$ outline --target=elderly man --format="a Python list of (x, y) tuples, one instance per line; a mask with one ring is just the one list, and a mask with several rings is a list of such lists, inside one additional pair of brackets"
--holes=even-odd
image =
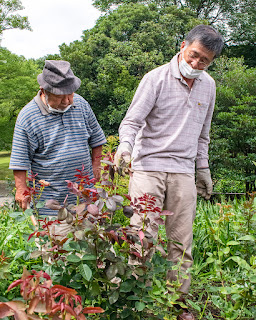
[[(208, 161), (209, 132), (214, 108), (216, 90), (214, 80), (207, 74), (206, 70), (211, 63), (221, 52), (223, 45), (222, 37), (214, 28), (204, 25), (199, 25), (191, 30), (181, 45), (180, 52), (172, 58), (170, 62), (153, 70), (144, 76), (139, 85), (129, 109), (120, 126), (119, 132), (120, 142), (115, 158), (115, 162), (117, 166), (127, 163), (132, 158), (133, 175), (130, 179), (129, 190), (132, 199), (147, 193), (156, 197), (158, 206), (173, 212), (173, 216), (167, 216), (165, 226), (168, 240), (175, 240), (168, 242), (168, 259), (175, 264), (179, 262), (185, 252), (182, 265), (183, 273), (192, 265), (191, 247), (192, 243), (192, 225), (195, 216), (197, 193), (207, 199), (211, 198), (212, 184)], [(180, 292), (187, 293), (190, 286), (190, 279), (181, 278)], [(158, 226), (152, 221), (150, 231), (153, 236), (157, 238)], [(191, 313), (184, 311), (178, 319), (195, 319)], [(169, 270), (167, 277), (171, 280), (175, 280), (177, 276), (176, 270)], [(135, 213), (131, 219), (132, 224), (139, 225), (141, 220)], [(196, 175), (197, 181), (195, 186), (195, 161), (196, 163)]]
[[(68, 193), (66, 180), (75, 181), (76, 169), (81, 169), (82, 165), (90, 178), (99, 178), (102, 146), (106, 141), (104, 134), (88, 102), (79, 95), (74, 93), (80, 86), (81, 82), (72, 72), (69, 62), (65, 61), (46, 60), (42, 73), (38, 75), (38, 82), (40, 86), (40, 91), (19, 113), (16, 123), (14, 133), (11, 157), (9, 169), (13, 170), (15, 179), (16, 193), (15, 199), (22, 209), (27, 209), (29, 199), (23, 193), (28, 190), (26, 179), (27, 172), (35, 174), (38, 180), (43, 179), (50, 183), (44, 190), (40, 200), (55, 199), (62, 203)], [(40, 215), (54, 215), (57, 213), (46, 208), (41, 208)], [(68, 203), (75, 203), (76, 196), (69, 194)]]

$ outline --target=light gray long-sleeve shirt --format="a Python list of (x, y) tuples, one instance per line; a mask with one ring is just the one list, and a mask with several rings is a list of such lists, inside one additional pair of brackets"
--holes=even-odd
[(170, 62), (151, 71), (144, 76), (139, 85), (127, 113), (120, 126), (119, 131), (120, 142), (128, 141), (133, 148), (132, 159), (133, 157), (132, 167), (134, 170), (167, 172), (176, 173), (194, 173), (196, 160), (197, 168), (208, 167), (208, 155), (209, 133), (215, 101), (216, 91), (215, 82), (205, 71), (195, 80), (191, 89), (190, 89), (180, 73), (178, 66), (178, 53)]

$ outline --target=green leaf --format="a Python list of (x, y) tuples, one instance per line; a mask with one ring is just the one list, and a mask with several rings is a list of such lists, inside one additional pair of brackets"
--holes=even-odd
[(109, 296), (109, 303), (112, 304), (113, 304), (118, 300), (119, 294), (118, 290), (116, 290), (112, 292)]
[(250, 235), (245, 235), (247, 236), (244, 236), (238, 239), (240, 241), (255, 241), (256, 239), (254, 236)]
[(82, 260), (88, 261), (92, 261), (97, 259), (97, 257), (95, 255), (91, 254), (85, 254), (84, 256), (83, 254)]
[(231, 257), (224, 262), (226, 263), (229, 259), (230, 261), (230, 259), (234, 261), (241, 267), (247, 270), (250, 270), (251, 268), (249, 264), (243, 259), (237, 256), (232, 256), (234, 257)]
[(228, 247), (224, 248), (221, 250), (226, 256), (230, 251), (230, 248)]
[(150, 298), (152, 297), (147, 297), (143, 296), (143, 301), (148, 302), (154, 302), (154, 299)]
[(131, 295), (127, 297), (127, 300), (138, 300), (139, 302), (140, 298), (139, 297), (134, 295)]
[(36, 204), (36, 208), (38, 208), (39, 209), (44, 207), (45, 205), (45, 201), (40, 201)]
[(131, 308), (127, 308), (123, 310), (120, 316), (121, 316), (122, 319), (124, 319), (128, 317), (132, 312), (130, 309)]
[(92, 296), (96, 296), (100, 295), (100, 287), (98, 283), (97, 282), (93, 282), (90, 288), (90, 294), (91, 292)]
[(75, 249), (73, 250), (80, 251), (81, 249), (79, 243), (75, 241), (70, 241), (69, 244), (70, 248)]
[(212, 257), (208, 257), (206, 261), (207, 265), (208, 264), (215, 262), (215, 259)]
[(33, 214), (33, 209), (26, 209), (24, 213), (27, 215), (29, 215), (29, 216)]
[(135, 308), (139, 311), (145, 310), (144, 309), (146, 306), (144, 302), (142, 302), (136, 301), (135, 306)]
[(81, 261), (81, 260), (78, 256), (74, 254), (71, 254), (67, 256), (67, 260), (70, 262), (76, 263)]
[(113, 265), (110, 265), (106, 272), (107, 277), (109, 280), (113, 279), (116, 275), (118, 271), (118, 269), (116, 265), (115, 264), (111, 264)]
[(80, 264), (79, 267), (80, 272), (84, 279), (88, 281), (90, 281), (90, 280), (92, 276), (92, 271), (88, 265), (86, 264)]
[(137, 275), (142, 276), (146, 273), (145, 272), (141, 267), (137, 267), (134, 271)]
[(131, 281), (127, 281), (122, 283), (121, 282), (120, 288), (120, 292), (130, 292), (132, 289), (134, 285), (133, 284)]
[(251, 277), (249, 278), (251, 283), (256, 283), (256, 275), (251, 275), (253, 276), (249, 276)]
[(229, 246), (230, 244), (230, 246), (235, 245), (240, 245), (240, 243), (236, 241), (230, 241), (226, 244)]
[(192, 301), (188, 299), (186, 299), (186, 303), (188, 303), (191, 307), (199, 312), (201, 312), (201, 310), (200, 306), (195, 303)]

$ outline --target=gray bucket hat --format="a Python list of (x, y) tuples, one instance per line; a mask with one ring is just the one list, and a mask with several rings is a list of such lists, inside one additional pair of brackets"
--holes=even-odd
[(77, 90), (80, 87), (81, 81), (78, 77), (75, 76), (70, 67), (70, 63), (66, 61), (58, 60), (46, 60), (44, 68), (41, 74), (38, 75), (37, 80), (40, 86), (47, 91), (57, 95), (62, 95), (71, 94)]

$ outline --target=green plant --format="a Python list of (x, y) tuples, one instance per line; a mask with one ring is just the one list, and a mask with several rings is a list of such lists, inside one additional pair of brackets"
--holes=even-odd
[[(169, 319), (179, 312), (172, 306), (182, 304), (178, 300), (178, 291), (180, 284), (178, 279), (176, 286), (168, 287), (165, 278), (167, 270), (171, 268), (171, 263), (160, 257), (160, 252), (165, 256), (165, 249), (154, 240), (150, 234), (146, 231), (149, 220), (146, 216), (153, 211), (159, 214), (155, 221), (159, 224), (163, 224), (164, 220), (159, 216), (173, 214), (167, 211), (162, 212), (155, 204), (155, 198), (146, 194), (129, 205), (124, 203), (124, 199), (130, 201), (129, 195), (120, 195), (117, 183), (119, 178), (113, 169), (113, 163), (108, 159), (102, 160), (104, 169), (101, 182), (97, 184), (95, 189), (90, 187), (91, 182), (83, 168), (76, 173), (77, 182), (67, 181), (70, 192), (76, 194), (77, 198), (76, 204), (69, 204), (66, 199), (62, 205), (53, 199), (46, 202), (47, 207), (57, 211), (57, 220), (40, 219), (37, 209), (44, 205), (40, 201), (40, 195), (45, 184), (39, 181), (40, 187), (36, 181), (36, 174), (29, 178), (33, 183), (33, 187), (29, 189), (28, 196), (32, 198), (34, 208), (24, 212), (28, 214), (33, 213), (37, 215), (37, 223), (35, 231), (28, 237), (29, 242), (35, 236), (38, 249), (30, 251), (29, 260), (40, 258), (44, 261), (43, 265), (34, 266), (38, 272), (42, 269), (49, 274), (54, 282), (78, 290), (85, 304), (91, 304), (105, 308), (104, 319), (114, 319), (118, 317), (130, 319), (159, 319), (169, 315)], [(115, 213), (121, 210), (129, 219), (135, 211), (142, 216), (142, 227), (128, 225), (124, 227), (113, 222)], [(61, 236), (53, 232), (52, 226), (64, 222), (70, 226), (69, 232)], [(128, 264), (128, 259), (132, 254), (138, 260), (139, 265)], [(158, 297), (158, 290), (167, 292), (165, 299)], [(149, 259), (156, 250), (151, 262)]]

